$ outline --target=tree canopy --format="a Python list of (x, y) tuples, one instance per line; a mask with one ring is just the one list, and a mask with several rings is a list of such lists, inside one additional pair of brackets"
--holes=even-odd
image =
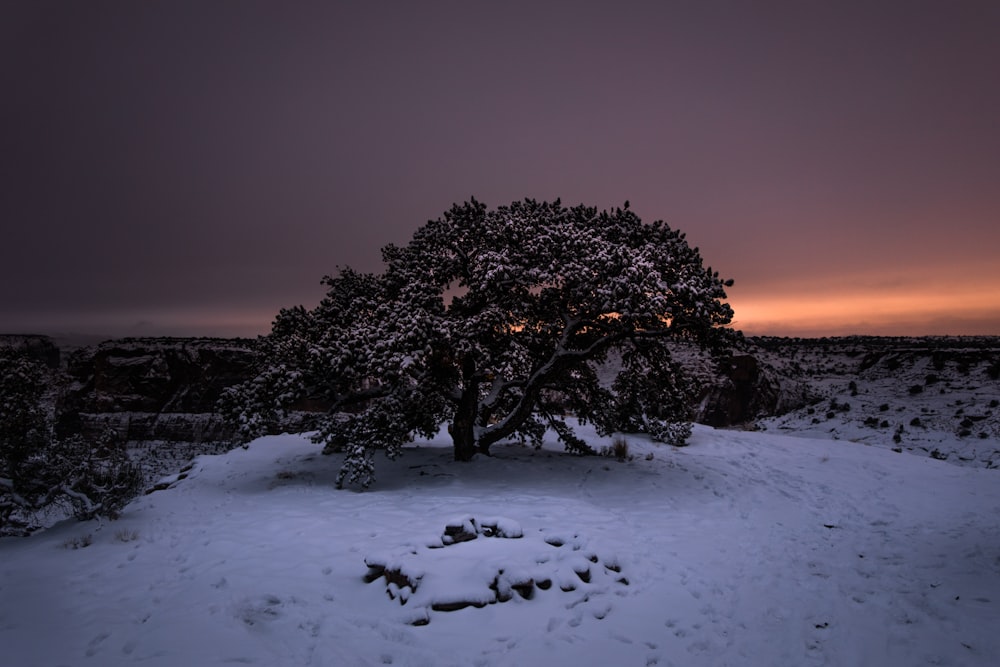
[(604, 433), (644, 431), (663, 441), (680, 444), (690, 432), (683, 374), (671, 354), (670, 341), (689, 341), (719, 352), (737, 335), (729, 326), (734, 312), (724, 300), (729, 282), (704, 265), (698, 249), (690, 246), (682, 233), (659, 221), (646, 225), (626, 206), (609, 211), (525, 199), (491, 210), (473, 198), (420, 227), (407, 245), (383, 247), (384, 272), (374, 275), (345, 268), (323, 280), (328, 292), (316, 309), (297, 307), (281, 310), (269, 335), (260, 339), (259, 376), (225, 395), (223, 405), (247, 441), (272, 429), (287, 406), (308, 399), (319, 399), (331, 407), (315, 436), (328, 450), (347, 452), (338, 482), (369, 484), (373, 478), (373, 453), (379, 449), (394, 457), (416, 435), (431, 436), (448, 422), (456, 460), (466, 460), (504, 439), (519, 438), (536, 444), (550, 427), (571, 451), (590, 452), (589, 445), (575, 437), (563, 418), (567, 413), (592, 422)]

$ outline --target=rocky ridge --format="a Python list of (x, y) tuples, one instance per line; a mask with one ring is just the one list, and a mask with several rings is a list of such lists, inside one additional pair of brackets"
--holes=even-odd
[[(1000, 337), (932, 338), (888, 338), (850, 337), (821, 339), (748, 338), (746, 346), (717, 368), (693, 348), (679, 348), (674, 352), (698, 386), (691, 410), (695, 421), (712, 426), (766, 429), (826, 438), (854, 440), (969, 465), (1000, 468)], [(53, 369), (64, 365), (64, 379), (55, 408), (58, 429), (67, 434), (76, 431), (94, 434), (111, 428), (136, 451), (162, 462), (156, 468), (169, 473), (197, 454), (218, 452), (230, 447), (233, 435), (214, 408), (223, 390), (253, 376), (253, 341), (245, 339), (180, 338), (135, 338), (112, 340), (62, 354), (52, 341), (42, 336), (0, 336), (0, 345), (24, 350)]]
[(807, 384), (815, 396), (811, 402), (782, 414), (763, 415), (752, 424), (756, 429), (784, 431), (799, 436), (848, 440), (948, 461), (955, 464), (995, 468), (1000, 467), (1000, 337), (939, 337), (915, 338), (852, 337), (829, 339), (753, 338), (759, 361), (781, 377)]

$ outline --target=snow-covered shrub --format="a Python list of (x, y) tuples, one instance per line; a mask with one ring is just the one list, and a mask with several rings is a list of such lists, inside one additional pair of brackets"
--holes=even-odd
[(46, 413), (43, 400), (47, 385), (45, 369), (38, 363), (20, 354), (9, 352), (0, 354), (0, 534), (23, 524), (25, 514), (35, 508), (45, 495), (46, 489), (38, 481), (45, 473), (44, 453), (52, 441), (51, 422)]
[(102, 516), (114, 517), (124, 505), (141, 491), (143, 479), (140, 469), (130, 461), (123, 446), (111, 432), (93, 440), (76, 434), (61, 438), (53, 435), (52, 418), (45, 405), (45, 395), (54, 381), (47, 370), (36, 362), (20, 355), (6, 354), (0, 358), (0, 534), (24, 534), (30, 531), (30, 520), (38, 510), (60, 506), (81, 520)]
[(47, 454), (52, 476), (52, 483), (59, 486), (53, 501), (66, 505), (77, 519), (86, 520), (99, 516), (115, 519), (123, 507), (143, 490), (144, 479), (140, 466), (130, 460), (124, 446), (115, 433), (110, 431), (93, 440), (77, 435), (55, 441)]

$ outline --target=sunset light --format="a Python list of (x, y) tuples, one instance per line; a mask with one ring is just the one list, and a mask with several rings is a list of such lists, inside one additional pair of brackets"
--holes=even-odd
[(1000, 321), (1000, 283), (984, 284), (969, 280), (963, 273), (990, 276), (990, 267), (969, 265), (957, 271), (948, 267), (928, 266), (918, 275), (905, 278), (860, 273), (852, 279), (822, 281), (755, 289), (738, 284), (730, 290), (730, 302), (737, 314), (734, 326), (750, 334), (810, 337), (859, 334), (900, 336), (945, 335), (996, 335)]
[(525, 7), (494, 2), (427, 10), (419, 3), (324, 3), (290, 7), (255, 3), (139, 3), (110, 0), (99, 4), (14, 2), (3, 10), (0, 69), (5, 103), (0, 105), (3, 242), (0, 246), (0, 332), (108, 335), (254, 335), (266, 332), (280, 307), (317, 304), (323, 293), (319, 280), (343, 266), (379, 272), (382, 246), (406, 243), (418, 227), (469, 196), (495, 207), (527, 197), (614, 208), (627, 200), (644, 221), (665, 220), (701, 248), (705, 262), (737, 282), (731, 293), (738, 328), (782, 335), (1000, 333), (999, 284), (1000, 87), (993, 85), (1000, 56), (995, 2), (913, 3), (546, 3)]

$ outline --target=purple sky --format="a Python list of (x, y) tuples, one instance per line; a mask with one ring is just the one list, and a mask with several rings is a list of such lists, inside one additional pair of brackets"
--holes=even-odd
[(628, 200), (643, 220), (665, 219), (700, 247), (707, 263), (737, 282), (730, 291), (737, 326), (752, 334), (1000, 334), (1000, 2), (716, 2), (691, 0), (674, 2), (58, 2), (6, 0), (0, 7), (0, 221), (0, 331), (122, 335), (263, 334), (279, 307), (319, 302), (321, 277), (342, 265), (377, 271), (381, 245), (405, 242), (418, 226), (472, 195), (494, 207), (526, 196), (609, 207)]

